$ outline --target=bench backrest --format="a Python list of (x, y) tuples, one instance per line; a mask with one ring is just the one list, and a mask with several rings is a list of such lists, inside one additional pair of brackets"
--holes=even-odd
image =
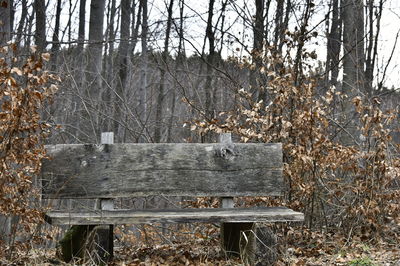
[(281, 144), (245, 144), (235, 143), (232, 149), (224, 150), (223, 144), (168, 143), (170, 144), (116, 144), (86, 145), (80, 144), (47, 146), (48, 152), (52, 159), (43, 161), (42, 174), (42, 194), (44, 198), (112, 198), (156, 195), (175, 196), (252, 196), (281, 195), (283, 189), (282, 168), (282, 149)]

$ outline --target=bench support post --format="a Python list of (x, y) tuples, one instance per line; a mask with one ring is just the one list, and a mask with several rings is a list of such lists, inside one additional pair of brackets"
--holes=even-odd
[[(97, 225), (94, 230), (94, 249), (96, 254), (96, 258), (94, 258), (99, 265), (106, 263), (112, 259), (113, 255), (113, 243), (114, 235), (113, 233), (114, 225)], [(113, 199), (100, 199), (97, 209), (106, 210), (111, 210), (114, 208)]]
[[(220, 232), (221, 246), (224, 253), (228, 256), (240, 256), (245, 265), (273, 265), (276, 261), (276, 237), (270, 229), (257, 223), (249, 222), (230, 222), (226, 223), (222, 223)], [(220, 204), (222, 208), (234, 208), (234, 202), (233, 197), (222, 197), (220, 200)], [(222, 144), (232, 144), (231, 133), (219, 134), (218, 142)]]
[[(96, 235), (96, 247), (95, 247), (99, 262), (99, 264), (105, 263), (109, 261), (113, 258), (113, 244), (114, 236), (113, 232), (114, 228), (114, 225), (99, 225), (95, 227)], [(114, 210), (114, 203), (112, 199), (101, 198), (97, 203), (96, 209), (107, 210)], [(114, 132), (103, 132), (101, 135), (101, 144), (114, 144)]]

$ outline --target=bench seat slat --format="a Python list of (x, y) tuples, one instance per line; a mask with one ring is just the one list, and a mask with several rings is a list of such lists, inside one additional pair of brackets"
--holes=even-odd
[(304, 221), (304, 215), (285, 207), (260, 207), (258, 208), (244, 208), (222, 209), (212, 209), (208, 208), (202, 209), (185, 209), (163, 210), (134, 210), (126, 209), (106, 211), (102, 210), (81, 212), (77, 211), (66, 212), (64, 211), (56, 211), (48, 212), (45, 218), (48, 223), (55, 225), (67, 224), (72, 225), (86, 224), (87, 225), (114, 224), (130, 224), (153, 223), (182, 223), (201, 222), (208, 223), (231, 222), (277, 222), (300, 221)]

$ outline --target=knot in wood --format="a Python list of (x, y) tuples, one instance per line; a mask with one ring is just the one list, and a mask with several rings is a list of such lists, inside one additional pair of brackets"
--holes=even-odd
[(236, 146), (232, 143), (225, 143), (217, 145), (216, 150), (215, 148), (215, 153), (217, 157), (225, 158), (229, 158), (233, 156), (236, 156), (235, 147)]

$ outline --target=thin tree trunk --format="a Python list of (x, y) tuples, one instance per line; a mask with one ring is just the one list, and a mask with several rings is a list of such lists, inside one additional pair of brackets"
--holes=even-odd
[(122, 101), (125, 101), (125, 90), (127, 78), (129, 55), (128, 51), (129, 51), (130, 24), (130, 17), (131, 9), (130, 5), (129, 0), (121, 0), (121, 14), (120, 29), (121, 39), (118, 52), (118, 77), (116, 89), (116, 95), (114, 103), (114, 108), (115, 114), (114, 119), (114, 130), (117, 134), (117, 138), (122, 140), (124, 138), (122, 134), (122, 130), (120, 126), (119, 120), (124, 117), (123, 111), (123, 106)]
[(61, 5), (61, 0), (57, 0), (56, 14), (56, 18), (52, 40), (52, 44), (51, 53), (52, 57), (51, 60), (52, 64), (51, 65), (52, 71), (55, 71), (57, 63), (57, 59), (58, 53), (60, 47), (59, 32), (60, 25)]
[(250, 82), (252, 94), (254, 95), (254, 99), (260, 100), (265, 98), (265, 90), (260, 90), (259, 77), (260, 79), (259, 72), (262, 66), (263, 49), (264, 35), (264, 0), (255, 0), (256, 9), (255, 20), (253, 28), (253, 45), (252, 56), (253, 64), (255, 65), (255, 69), (250, 71)]
[(168, 63), (168, 59), (169, 51), (168, 53), (170, 33), (172, 24), (172, 20), (173, 6), (174, 0), (170, 0), (168, 8), (168, 15), (166, 33), (166, 37), (164, 43), (164, 50), (162, 56), (162, 61), (160, 65), (160, 82), (159, 91), (157, 99), (156, 115), (154, 141), (157, 142), (161, 142), (161, 133), (163, 122), (162, 114), (165, 94), (165, 85), (166, 67), (165, 67)]
[(11, 30), (10, 20), (11, 14), (11, 2), (8, 0), (3, 0), (1, 5), (0, 6), (0, 46), (5, 45), (11, 38), (11, 34), (10, 36)]
[(207, 22), (206, 33), (206, 38), (208, 39), (209, 47), (209, 53), (206, 58), (207, 68), (206, 72), (205, 93), (205, 104), (206, 118), (211, 120), (214, 116), (214, 112), (213, 108), (214, 108), (212, 96), (212, 82), (213, 66), (215, 54), (215, 37), (212, 24), (215, 0), (209, 0), (208, 18)]
[[(175, 64), (175, 69), (177, 70), (176, 75), (178, 76), (180, 72), (179, 69), (182, 66), (183, 62), (183, 58), (185, 57), (183, 48), (184, 36), (183, 27), (184, 17), (183, 19), (184, 11), (184, 7), (185, 5), (184, 0), (179, 0), (179, 10), (180, 14), (179, 19), (179, 27), (177, 31), (179, 38), (179, 42), (176, 61)], [(171, 97), (171, 112), (168, 125), (167, 137), (167, 141), (168, 143), (172, 142), (173, 122), (175, 118), (176, 95), (176, 94), (177, 81), (175, 77)]]
[(279, 52), (278, 50), (279, 44), (282, 40), (281, 41), (282, 33), (282, 24), (283, 18), (284, 4), (284, 0), (277, 0), (277, 5), (275, 17), (274, 21), (275, 21), (274, 41), (273, 42), (274, 48), (277, 53)]
[(21, 16), (20, 20), (18, 24), (16, 35), (16, 43), (19, 44), (22, 38), (23, 30), (25, 25), (28, 12), (27, 4), (27, 0), (22, 0), (22, 5)]
[(83, 49), (85, 37), (85, 18), (86, 4), (86, 0), (80, 0), (79, 18), (78, 35), (78, 56), (81, 56)]
[[(339, 71), (340, 56), (341, 44), (341, 29), (342, 31), (341, 23), (341, 19), (339, 9), (339, 0), (333, 0), (332, 7), (332, 21), (330, 31), (328, 37), (327, 44), (327, 48), (326, 73), (327, 81), (327, 85), (336, 85), (338, 77)], [(330, 72), (330, 78), (328, 77)]]
[(132, 28), (131, 45), (130, 49), (134, 54), (138, 39), (139, 33), (139, 29), (141, 25), (142, 13), (142, 1), (139, 1), (139, 5), (138, 10), (136, 17), (136, 24), (135, 21), (135, 1), (133, 1), (132, 12)]
[(141, 59), (141, 81), (139, 89), (139, 110), (141, 122), (143, 126), (141, 130), (142, 134), (144, 132), (145, 122), (147, 115), (147, 86), (148, 56), (147, 45), (148, 23), (148, 5), (147, 0), (140, 0), (142, 8), (142, 21), (141, 44), (141, 48), (142, 52)]
[[(85, 94), (86, 100), (90, 102), (90, 106), (91, 110), (95, 110), (98, 106), (99, 98), (101, 94), (102, 78), (101, 79), (102, 69), (102, 60), (103, 38), (103, 28), (105, 4), (105, 0), (92, 0), (90, 7), (89, 33), (88, 56), (88, 63), (86, 69), (86, 79), (87, 85)], [(97, 113), (90, 111), (86, 114), (89, 121), (87, 121), (93, 136), (97, 135), (96, 133), (99, 129)]]
[(41, 0), (35, 0), (34, 5), (36, 17), (35, 41), (35, 43), (37, 46), (38, 51), (43, 52), (46, 47), (46, 10), (45, 1)]
[[(374, 14), (374, 0), (368, 0), (368, 11), (369, 17), (368, 15), (369, 22), (368, 29), (369, 27), (368, 38), (368, 42), (366, 62), (365, 75), (365, 85), (368, 93), (371, 95), (373, 94), (373, 84), (374, 70), (375, 62), (377, 54), (377, 46), (378, 38), (380, 30), (380, 24), (382, 12), (383, 4), (383, 0), (379, 0), (379, 5), (377, 10)], [(374, 26), (377, 29), (374, 35)], [(375, 20), (376, 26), (373, 25)]]
[(26, 47), (30, 47), (31, 45), (31, 38), (32, 32), (33, 22), (35, 15), (35, 10), (33, 10), (29, 17), (28, 22), (24, 31), (22, 31), (27, 33), (29, 34), (25, 35), (25, 41)]

